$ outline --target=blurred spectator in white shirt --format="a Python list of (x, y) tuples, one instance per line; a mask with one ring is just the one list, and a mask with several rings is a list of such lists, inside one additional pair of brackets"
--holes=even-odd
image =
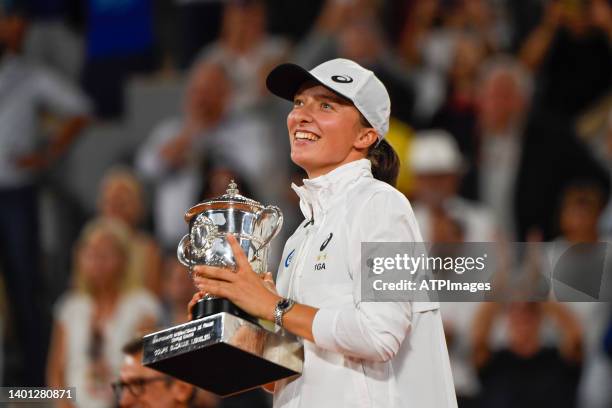
[[(3, 49), (0, 61), (0, 268), (4, 273), (11, 312), (17, 335), (17, 342), (23, 350), (24, 382), (30, 385), (42, 385), (44, 373), (44, 358), (46, 339), (39, 302), (41, 298), (39, 262), (40, 253), (39, 234), (38, 178), (62, 156), (88, 121), (90, 104), (86, 97), (74, 86), (46, 68), (32, 66), (21, 55), (28, 23), (20, 10), (8, 2), (0, 10), (0, 44)], [(41, 137), (43, 125), (51, 122), (51, 117), (57, 120), (47, 141)]]
[[(75, 248), (74, 287), (59, 300), (54, 311), (54, 327), (47, 374), (48, 386), (56, 388), (76, 387), (78, 391), (76, 397), (77, 405), (87, 407), (113, 407), (113, 396), (109, 384), (118, 374), (122, 359), (122, 346), (136, 335), (154, 328), (160, 313), (158, 302), (150, 293), (142, 289), (131, 287), (129, 272), (130, 232), (120, 221), (99, 218), (86, 225)], [(71, 406), (65, 399), (60, 406), (65, 407)]]
[(71, 0), (28, 0), (30, 25), (25, 42), (25, 54), (27, 58), (38, 64), (51, 67), (74, 81), (78, 81), (82, 66), (84, 54), (84, 40), (82, 35), (75, 26), (76, 21), (68, 21), (70, 16), (74, 20), (75, 9), (80, 5), (84, 9), (77, 12), (84, 12), (85, 4)]
[(203, 172), (205, 161), (208, 168), (228, 168), (240, 175), (254, 193), (254, 198), (264, 202), (276, 203), (277, 191), (284, 186), (277, 180), (282, 180), (283, 174), (279, 169), (276, 151), (273, 147), (279, 141), (267, 140), (272, 137), (266, 124), (257, 117), (246, 113), (239, 115), (230, 111), (229, 105), (232, 92), (231, 84), (225, 71), (220, 65), (204, 61), (194, 67), (191, 74), (185, 100), (183, 117), (163, 120), (155, 129), (137, 154), (136, 167), (143, 178), (155, 187), (153, 212), (156, 234), (164, 249), (174, 250), (187, 229), (183, 216), (187, 209), (196, 204), (204, 185), (205, 176)]
[[(465, 164), (454, 138), (445, 130), (429, 130), (417, 132), (411, 146), (409, 162), (414, 174), (414, 196), (413, 207), (424, 240), (431, 242), (484, 242), (496, 240), (497, 230), (491, 213), (486, 207), (458, 196), (459, 183), (465, 168)], [(467, 407), (474, 403), (480, 389), (476, 373), (471, 363), (471, 350), (469, 340), (471, 324), (478, 304), (473, 302), (441, 302), (441, 308), (457, 396), (460, 406)]]
[(431, 239), (432, 224), (435, 220), (436, 216), (442, 212), (449, 212), (457, 216), (464, 229), (464, 240), (470, 242), (479, 242), (492, 241), (496, 239), (496, 227), (491, 213), (486, 207), (458, 196), (458, 191), (461, 178), (465, 169), (465, 164), (455, 141), (449, 133), (443, 130), (428, 130), (417, 132), (411, 148), (410, 162), (414, 176), (414, 209), (424, 240), (427, 241)]

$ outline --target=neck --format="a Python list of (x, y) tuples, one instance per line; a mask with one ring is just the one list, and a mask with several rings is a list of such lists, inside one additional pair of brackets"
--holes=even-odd
[(566, 238), (568, 242), (575, 243), (588, 243), (597, 242), (599, 238), (596, 230), (591, 230), (589, 231), (580, 231), (570, 232), (566, 233)]
[(342, 162), (336, 163), (316, 168), (317, 169), (308, 169), (304, 168), (307, 174), (309, 179), (312, 179), (323, 176), (344, 165), (367, 157), (359, 152), (351, 152)]
[(485, 134), (499, 134), (504, 135), (521, 128), (522, 118), (515, 116), (513, 117), (508, 117), (502, 120), (486, 122), (486, 121), (481, 122), (482, 129)]
[(95, 302), (101, 305), (106, 305), (111, 304), (115, 302), (119, 294), (119, 290), (116, 286), (112, 285), (104, 286), (104, 285), (93, 292), (92, 296)]

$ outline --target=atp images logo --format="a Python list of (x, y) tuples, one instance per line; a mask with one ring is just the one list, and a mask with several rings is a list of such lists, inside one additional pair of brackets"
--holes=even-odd
[(369, 301), (413, 301), (416, 293), (418, 299), (459, 302), (498, 301), (541, 301), (554, 300), (564, 302), (612, 302), (612, 244), (605, 242), (572, 244), (557, 242), (471, 243), (362, 243), (361, 271), (362, 275), (362, 296)]

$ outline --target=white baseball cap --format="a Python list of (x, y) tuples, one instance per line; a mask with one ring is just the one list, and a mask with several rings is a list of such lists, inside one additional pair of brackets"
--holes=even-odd
[(317, 82), (343, 97), (351, 101), (354, 105), (377, 132), (379, 141), (385, 136), (389, 128), (390, 106), (390, 100), (388, 92), (382, 82), (375, 76), (373, 72), (364, 68), (355, 62), (347, 59), (338, 58), (322, 63), (309, 71), (297, 65), (288, 63), (279, 65), (270, 72), (266, 80), (267, 88), (274, 94), (289, 101), (293, 101), (294, 96), (303, 84), (309, 81)]
[(455, 140), (449, 132), (439, 129), (417, 132), (411, 146), (410, 159), (410, 163), (414, 173), (419, 174), (448, 173), (456, 173), (462, 171), (464, 167), (464, 162), (461, 153)]

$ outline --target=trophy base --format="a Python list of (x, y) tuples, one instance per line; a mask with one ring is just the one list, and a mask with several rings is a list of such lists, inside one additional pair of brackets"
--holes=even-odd
[(191, 314), (192, 320), (196, 320), (219, 313), (228, 313), (257, 324), (257, 319), (247, 313), (227, 299), (223, 298), (212, 298), (206, 299), (207, 298), (198, 300), (192, 309)]
[(274, 381), (300, 374), (303, 366), (303, 345), (296, 336), (283, 330), (273, 331), (273, 324), (269, 323), (271, 329), (265, 328), (250, 321), (226, 312), (222, 312), (151, 334), (144, 337), (143, 365), (154, 369), (224, 397), (243, 392)]

